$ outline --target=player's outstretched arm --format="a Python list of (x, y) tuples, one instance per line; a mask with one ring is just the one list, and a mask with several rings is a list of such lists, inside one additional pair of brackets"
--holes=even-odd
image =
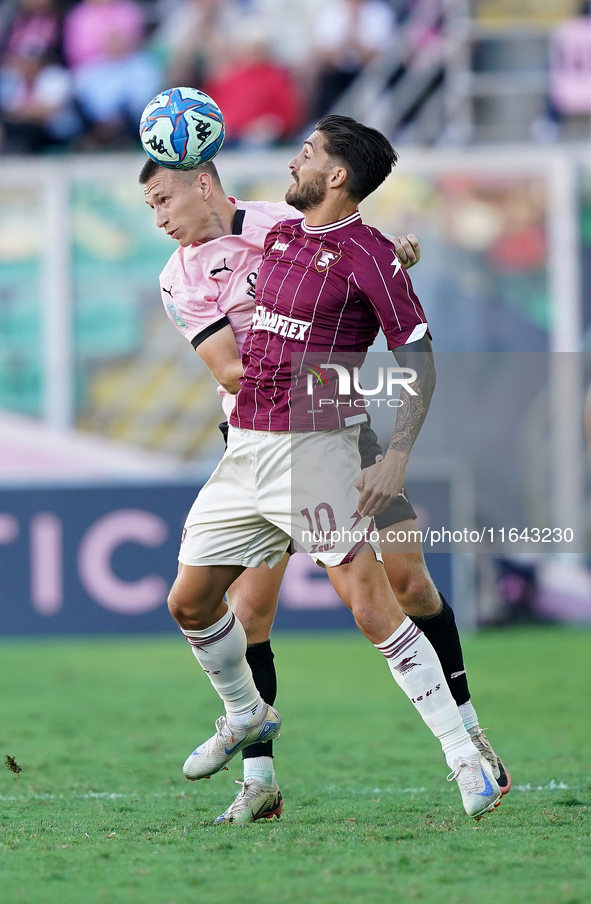
[(235, 395), (240, 389), (239, 379), (243, 374), (242, 360), (236, 342), (232, 327), (228, 324), (198, 344), (196, 350), (215, 378), (226, 391)]
[(394, 355), (399, 365), (416, 373), (416, 378), (408, 385), (415, 391), (414, 395), (402, 389), (400, 396), (402, 404), (397, 410), (395, 429), (387, 451), (382, 461), (364, 470), (355, 485), (360, 491), (358, 510), (360, 514), (370, 516), (379, 513), (396, 497), (404, 486), (405, 468), (413, 445), (419, 433), (428, 411), (436, 381), (435, 367), (430, 339), (426, 335), (421, 340), (395, 349)]
[(402, 266), (406, 269), (410, 268), (420, 261), (421, 251), (419, 242), (417, 238), (413, 233), (406, 236), (389, 237), (394, 245), (397, 256)]

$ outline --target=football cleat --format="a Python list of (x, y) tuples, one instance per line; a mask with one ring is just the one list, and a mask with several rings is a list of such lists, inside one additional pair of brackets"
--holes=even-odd
[(274, 817), (280, 818), (283, 806), (283, 799), (276, 780), (271, 787), (253, 779), (244, 781), (244, 783), (237, 781), (242, 787), (236, 798), (229, 808), (214, 821), (216, 825), (235, 823), (236, 824), (245, 824), (254, 822), (260, 819), (270, 819)]
[(496, 780), (502, 795), (508, 793), (511, 788), (511, 776), (506, 770), (501, 760), (495, 753), (483, 729), (478, 726), (474, 726), (468, 732), (473, 742), (483, 757), (490, 763)]
[(225, 768), (227, 763), (243, 748), (259, 741), (269, 741), (279, 737), (281, 725), (281, 718), (275, 709), (266, 703), (262, 714), (254, 724), (235, 728), (229, 726), (226, 717), (219, 717), (216, 722), (216, 733), (209, 739), (194, 750), (184, 763), (183, 772), (187, 779), (192, 780), (207, 778)]
[(452, 772), (447, 776), (448, 781), (456, 780), (461, 794), (464, 807), (467, 814), (475, 819), (479, 820), (483, 814), (494, 809), (501, 801), (501, 794), (490, 764), (483, 756), (479, 755), (468, 758), (459, 758), (453, 761)]

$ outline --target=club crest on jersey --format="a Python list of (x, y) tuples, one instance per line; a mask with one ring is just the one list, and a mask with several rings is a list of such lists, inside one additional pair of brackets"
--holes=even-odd
[(336, 263), (342, 256), (342, 254), (330, 251), (326, 249), (320, 249), (316, 254), (314, 258), (314, 264), (318, 272), (323, 272)]
[(252, 319), (251, 328), (254, 330), (265, 330), (272, 332), (289, 339), (304, 340), (307, 331), (311, 325), (311, 322), (290, 318), (267, 310), (261, 305), (257, 305)]
[(186, 328), (186, 323), (183, 321), (178, 312), (175, 305), (171, 303), (167, 303), (166, 306), (167, 311), (171, 319), (181, 328)]

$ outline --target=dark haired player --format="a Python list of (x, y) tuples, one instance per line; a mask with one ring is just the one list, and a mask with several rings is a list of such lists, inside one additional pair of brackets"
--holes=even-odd
[[(193, 343), (220, 381), (232, 391), (241, 368), (237, 352), (228, 335), (233, 328), (241, 342), (239, 322), (244, 306), (235, 300), (228, 306), (228, 288), (239, 279), (244, 287), (253, 281), (245, 263), (246, 249), (253, 249), (253, 232), (262, 227), (265, 214), (278, 218), (286, 212), (271, 209), (282, 205), (239, 204), (238, 209), (231, 199), (226, 198), (211, 164), (190, 173), (176, 173), (147, 163), (140, 179), (145, 186), (147, 201), (155, 208), (157, 224), (178, 240), (181, 246), (162, 275), (163, 300), (173, 321)], [(431, 617), (421, 619), (432, 632), (450, 684), (464, 708), (464, 718), (473, 714), (473, 724), (468, 726), (478, 742), (485, 742), (469, 700), (457, 632), (451, 611), (444, 602), (443, 609), (425, 567), (419, 546), (410, 552), (386, 554), (386, 566), (398, 596), (403, 598), (405, 609)], [(277, 588), (283, 570), (281, 565), (271, 570), (263, 564), (259, 569), (247, 571), (234, 588), (239, 616), (246, 625), (250, 642), (255, 641), (247, 653), (255, 678), (266, 700), (273, 703), (275, 682), (268, 636), (276, 601)], [(264, 755), (245, 759), (245, 785), (237, 800), (219, 821), (250, 821), (278, 810), (278, 791), (272, 771), (256, 777), (256, 768), (272, 769), (272, 761), (263, 747), (256, 752)], [(383, 514), (383, 527), (406, 522), (411, 529), (414, 514), (401, 495)], [(315, 205), (322, 190), (322, 179), (317, 175), (312, 179), (290, 189), (289, 200), (293, 202), (295, 187), (304, 196), (294, 200), (300, 206)], [(363, 430), (369, 435), (370, 464), (380, 451), (371, 432)], [(414, 250), (406, 241), (400, 255), (413, 261)], [(293, 166), (294, 178), (300, 178), (297, 157)], [(487, 746), (495, 767), (499, 769), (494, 752)], [(246, 771), (250, 762), (255, 765), (255, 775)], [(450, 680), (451, 673), (460, 673), (460, 680)], [(310, 156), (307, 144), (301, 156)], [(206, 307), (201, 320), (197, 311)], [(171, 301), (173, 295), (177, 300), (176, 308)], [(180, 254), (182, 279), (178, 268)], [(393, 262), (389, 250), (388, 266)], [(223, 265), (212, 266), (219, 259)]]

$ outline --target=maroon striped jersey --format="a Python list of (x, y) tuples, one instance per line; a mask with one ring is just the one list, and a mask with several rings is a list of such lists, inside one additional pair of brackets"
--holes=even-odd
[(299, 220), (282, 220), (267, 234), (263, 259), (257, 281), (254, 316), (243, 346), (244, 375), (230, 423), (241, 428), (272, 432), (331, 430), (367, 420), (359, 393), (354, 390), (354, 381), (350, 381), (349, 394), (344, 393), (336, 364), (350, 372), (361, 363), (381, 328), (391, 349), (419, 339), (427, 332), (426, 318), (407, 274), (397, 259), (393, 243), (375, 229), (364, 224), (358, 210), (344, 220), (314, 228)]

